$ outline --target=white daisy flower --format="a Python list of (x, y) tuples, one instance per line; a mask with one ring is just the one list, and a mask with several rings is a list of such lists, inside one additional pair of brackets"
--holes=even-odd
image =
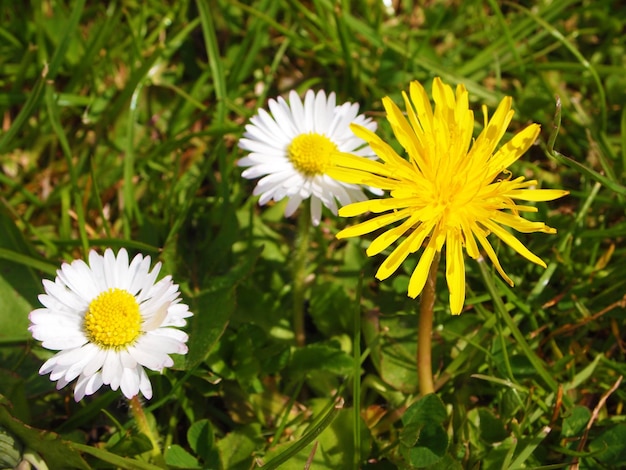
[(289, 104), (281, 97), (269, 100), (269, 113), (262, 108), (251, 119), (239, 144), (240, 148), (251, 153), (238, 161), (238, 166), (249, 167), (241, 173), (244, 178), (252, 179), (261, 177), (252, 194), (260, 195), (259, 204), (264, 205), (271, 200), (278, 201), (287, 196), (288, 200), (284, 216), (291, 216), (303, 200), (310, 198), (312, 223), (317, 226), (321, 221), (321, 204), (337, 214), (337, 201), (342, 205), (368, 199), (360, 186), (337, 181), (326, 174), (325, 170), (330, 166), (332, 156), (336, 151), (345, 152), (364, 157), (376, 158), (375, 154), (366, 143), (354, 135), (349, 126), (356, 123), (372, 131), (376, 130), (376, 123), (358, 112), (359, 104), (347, 102), (337, 107), (335, 94), (331, 92), (327, 98), (323, 90), (316, 94), (311, 90), (307, 91), (303, 103), (296, 92), (292, 90), (289, 95)]
[(140, 392), (149, 400), (152, 396), (152, 387), (144, 368), (157, 371), (174, 364), (169, 354), (186, 354), (188, 335), (177, 328), (186, 325), (185, 318), (192, 316), (187, 305), (180, 303), (178, 287), (169, 276), (155, 282), (161, 266), (160, 261), (150, 272), (150, 256), (137, 255), (129, 264), (128, 252), (121, 248), (116, 257), (110, 248), (102, 256), (92, 250), (89, 254), (89, 266), (82, 259), (63, 264), (54, 282), (43, 279), (45, 293), (38, 297), (44, 307), (31, 312), (29, 332), (46, 348), (60, 351), (44, 363), (38, 372), (43, 375), (50, 373), (50, 378), (59, 390), (77, 378), (74, 395), (76, 401), (94, 393), (104, 384), (122, 392), (129, 400)]

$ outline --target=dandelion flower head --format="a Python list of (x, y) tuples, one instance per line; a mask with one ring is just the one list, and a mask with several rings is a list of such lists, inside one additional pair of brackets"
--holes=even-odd
[(266, 205), (270, 200), (279, 201), (287, 197), (285, 216), (290, 217), (303, 201), (310, 198), (311, 218), (314, 225), (319, 225), (321, 218), (322, 205), (330, 209), (333, 214), (337, 215), (337, 201), (342, 205), (368, 199), (360, 186), (337, 181), (326, 174), (332, 163), (332, 157), (338, 152), (348, 152), (361, 157), (375, 157), (371, 149), (351, 131), (350, 124), (354, 123), (371, 131), (376, 130), (376, 123), (362, 115), (358, 114), (359, 104), (347, 102), (338, 106), (334, 92), (327, 96), (323, 90), (315, 93), (311, 90), (306, 91), (304, 102), (292, 89), (288, 102), (281, 97), (269, 100), (269, 112), (261, 108), (251, 119), (238, 146), (249, 153), (238, 161), (238, 166), (246, 167), (241, 176), (250, 179), (260, 178), (252, 194), (260, 196), (259, 205)]
[(371, 242), (367, 250), (368, 256), (376, 255), (399, 241), (377, 271), (376, 277), (382, 281), (394, 273), (410, 254), (421, 251), (421, 256), (409, 280), (408, 295), (414, 298), (422, 292), (435, 254), (445, 247), (446, 269), (445, 273), (450, 295), (450, 308), (453, 315), (461, 312), (465, 297), (465, 270), (463, 250), (473, 259), (479, 258), (481, 248), (507, 283), (514, 285), (501, 266), (488, 235), (492, 234), (528, 260), (544, 267), (545, 263), (506, 228), (525, 233), (536, 232), (557, 233), (544, 223), (527, 220), (520, 214), (538, 211), (533, 205), (517, 205), (516, 201), (550, 201), (569, 193), (563, 190), (533, 189), (538, 183), (520, 176), (514, 178), (507, 168), (524, 154), (537, 138), (540, 128), (537, 124), (529, 125), (496, 150), (513, 116), (511, 97), (503, 98), (490, 120), (485, 114), (485, 128), (473, 141), (474, 117), (469, 107), (467, 89), (459, 84), (455, 91), (436, 77), (432, 89), (434, 108), (420, 82), (411, 82), (409, 95), (403, 93), (407, 117), (387, 96), (382, 102), (395, 137), (408, 155), (408, 160), (398, 155), (394, 149), (369, 129), (356, 125), (352, 127), (356, 135), (366, 141), (382, 161), (359, 159), (345, 153), (335, 158), (335, 167), (328, 172), (338, 180), (375, 187), (389, 192), (389, 197), (353, 203), (340, 209), (339, 216), (349, 217), (371, 212), (379, 215), (338, 232), (337, 238), (353, 237), (388, 228)]
[(44, 307), (31, 312), (29, 330), (35, 339), (41, 341), (44, 348), (60, 351), (44, 363), (39, 374), (49, 374), (59, 390), (77, 378), (74, 395), (76, 401), (94, 393), (104, 384), (115, 390), (120, 389), (128, 399), (141, 392), (148, 399), (152, 397), (152, 387), (144, 368), (159, 371), (174, 364), (169, 354), (186, 354), (188, 334), (178, 329), (186, 324), (186, 318), (192, 315), (187, 306), (180, 301), (178, 288), (169, 275), (156, 282), (161, 264), (157, 263), (150, 271), (150, 256), (136, 255), (130, 263), (126, 250), (121, 249), (116, 256), (110, 248), (102, 256), (93, 250), (89, 254), (89, 265), (81, 260), (63, 264), (54, 281), (43, 280), (45, 293), (38, 297)]

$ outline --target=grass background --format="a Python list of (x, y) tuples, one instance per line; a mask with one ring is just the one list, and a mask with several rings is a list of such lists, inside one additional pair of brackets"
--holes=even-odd
[[(145, 1), (1, 1), (0, 52), (0, 369), (0, 433), (13, 439), (5, 453), (34, 450), (53, 468), (206, 468), (247, 469), (264, 463), (285, 468), (562, 468), (617, 468), (626, 463), (626, 424), (622, 419), (626, 274), (625, 259), (626, 70), (625, 9), (616, 1), (395, 1), (391, 8), (376, 0)], [(468, 261), (466, 310), (458, 317), (449, 316), (444, 278), (439, 280), (434, 357), (438, 396), (418, 401), (415, 367), (416, 302), (404, 295), (415, 258), (389, 280), (379, 284), (372, 275), (383, 257), (366, 258), (367, 240), (336, 241), (334, 234), (347, 223), (328, 214), (311, 237), (307, 303), (307, 348), (293, 349), (291, 260), (296, 222), (282, 217), (283, 203), (260, 209), (251, 194), (254, 183), (239, 178), (237, 141), (247, 120), (273, 96), (311, 88), (337, 92), (339, 101), (355, 101), (379, 122), (379, 133), (391, 140), (380, 101), (387, 95), (397, 101), (412, 79), (429, 85), (434, 76), (467, 86), (480, 130), (482, 103), (492, 111), (503, 96), (512, 95), (516, 114), (508, 136), (533, 121), (543, 125), (539, 143), (511, 168), (543, 186), (570, 189), (571, 196), (538, 206), (537, 218), (558, 229), (558, 235), (521, 236), (523, 241), (549, 264), (547, 270), (531, 265), (501, 245), (498, 256), (517, 285), (511, 289), (487, 268)], [(161, 438), (163, 457), (150, 459), (146, 437), (137, 432), (120, 394), (104, 390), (78, 404), (36, 372), (49, 353), (29, 338), (27, 313), (37, 307), (42, 277), (51, 278), (61, 263), (109, 246), (147, 254), (162, 261), (196, 314), (188, 328), (191, 352), (162, 376), (151, 376), (156, 395), (145, 407)], [(561, 123), (552, 153), (551, 142), (559, 100)]]

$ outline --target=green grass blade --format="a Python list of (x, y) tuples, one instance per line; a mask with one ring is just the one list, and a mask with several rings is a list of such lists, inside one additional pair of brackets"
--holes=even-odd
[(536, 355), (511, 317), (503, 302), (494, 282), (492, 276), (485, 263), (484, 259), (479, 259), (478, 264), (482, 278), (493, 300), (495, 309), (499, 316), (505, 323), (510, 330), (518, 345), (522, 350), (535, 369), (537, 373), (552, 392), (558, 391), (558, 384), (544, 365), (540, 358)]
[(86, 255), (89, 250), (89, 245), (88, 236), (86, 230), (86, 224), (82, 198), (83, 193), (79, 185), (77, 171), (74, 164), (74, 157), (59, 117), (58, 107), (55, 96), (52, 89), (48, 87), (45, 95), (49, 121), (58, 139), (65, 158), (69, 173), (77, 218), (77, 225), (84, 254)]
[(271, 460), (263, 465), (263, 469), (274, 470), (297, 454), (309, 444), (327, 428), (333, 421), (339, 412), (343, 407), (343, 400), (337, 393), (337, 397), (333, 398), (329, 404), (315, 421), (309, 426), (309, 430), (297, 441)]
[(196, 2), (200, 15), (201, 22), (204, 40), (210, 68), (212, 72), (213, 81), (217, 103), (216, 118), (218, 123), (224, 123), (226, 116), (226, 103), (227, 93), (225, 77), (222, 59), (220, 55), (219, 47), (211, 13), (210, 14), (208, 2), (204, 0), (197, 0)]

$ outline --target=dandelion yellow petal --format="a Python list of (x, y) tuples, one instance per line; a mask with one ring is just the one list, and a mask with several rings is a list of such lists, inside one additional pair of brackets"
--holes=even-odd
[(437, 250), (435, 247), (434, 241), (431, 239), (421, 256), (419, 261), (410, 278), (408, 289), (408, 296), (415, 299), (422, 291), (425, 285), (433, 259)]
[(446, 243), (446, 278), (450, 294), (450, 307), (452, 315), (459, 315), (462, 309), (465, 297), (465, 272), (462, 247), (461, 239), (460, 235), (448, 235)]
[(383, 105), (386, 111), (387, 118), (398, 141), (408, 154), (414, 155), (418, 154), (419, 150), (416, 146), (417, 140), (415, 137), (415, 133), (411, 126), (404, 116), (402, 112), (392, 100), (387, 97), (383, 98)]
[(496, 254), (488, 240), (483, 234), (478, 231), (477, 230), (474, 234), (498, 272), (503, 279), (512, 287), (514, 286), (514, 282), (510, 278), (505, 272), (502, 267)]
[(420, 123), (420, 127), (425, 135), (432, 135), (433, 129), (433, 113), (429, 98), (421, 84), (416, 81), (410, 82), (410, 97), (412, 102), (415, 107), (415, 110)]
[(512, 228), (519, 232), (526, 233), (538, 232), (551, 233), (557, 232), (542, 222), (535, 222), (527, 220), (521, 217), (503, 212), (496, 211), (492, 216), (492, 220), (498, 223)]
[(510, 207), (508, 205), (503, 207), (511, 210), (515, 212), (515, 213), (522, 212), (532, 212), (530, 213), (538, 212), (538, 208), (533, 206), (519, 205), (513, 203)]
[(483, 222), (488, 229), (495, 235), (517, 252), (528, 260), (537, 264), (545, 268), (547, 267), (544, 261), (533, 253), (514, 236), (505, 229), (490, 220), (488, 220)]
[(531, 124), (517, 134), (497, 151), (490, 160), (487, 171), (490, 178), (497, 176), (501, 171), (507, 168), (524, 154), (536, 140), (540, 131), (540, 126), (537, 124)]
[(414, 214), (402, 223), (402, 224), (387, 231), (375, 238), (367, 249), (366, 252), (368, 256), (373, 256), (383, 251), (408, 231), (412, 227), (416, 224), (417, 218)]
[(393, 179), (371, 173), (349, 168), (331, 167), (324, 172), (329, 177), (335, 179), (344, 183), (359, 184), (376, 188), (383, 190), (392, 190), (398, 183)]
[(406, 113), (412, 129), (413, 151), (408, 151), (410, 159), (416, 164), (420, 171), (426, 171), (426, 163), (424, 159), (425, 152), (425, 136), (417, 115), (409, 98), (403, 90), (402, 94), (405, 104)]
[(350, 128), (355, 135), (362, 140), (369, 143), (371, 141), (376, 141), (380, 140), (380, 137), (376, 135), (373, 131), (370, 130), (365, 127), (355, 123), (351, 123)]
[[(438, 77), (433, 80), (433, 85), (432, 89), (433, 99), (436, 104), (435, 113), (435, 117), (440, 112), (445, 123), (454, 123), (454, 112), (456, 107), (455, 96), (450, 86), (443, 83)], [(441, 122), (437, 123), (441, 125)]]
[(336, 238), (340, 239), (363, 235), (364, 234), (372, 232), (409, 216), (411, 212), (410, 208), (405, 210), (394, 212), (375, 217), (364, 222), (346, 228), (337, 233)]
[[(343, 217), (350, 217), (360, 215), (366, 212), (381, 213), (391, 210), (395, 210), (405, 208), (410, 205), (410, 198), (407, 203), (405, 200), (398, 200), (394, 198), (387, 198), (385, 199), (373, 199), (350, 204), (339, 209), (339, 214)], [(412, 208), (409, 213), (413, 212)]]
[(479, 162), (487, 162), (490, 158), (499, 142), (506, 131), (507, 127), (511, 120), (513, 115), (511, 108), (512, 99), (507, 96), (500, 103), (496, 111), (487, 125), (479, 135), (474, 144), (468, 156), (472, 160), (476, 159)]
[(332, 155), (332, 165), (335, 166), (359, 170), (361, 171), (368, 172), (383, 176), (390, 176), (390, 172), (382, 163), (378, 161), (360, 157), (352, 154), (342, 152), (338, 152)]
[(356, 166), (357, 160), (347, 159), (339, 160), (338, 168), (360, 173), (345, 174), (348, 181), (386, 189), (388, 197), (346, 206), (338, 211), (341, 216), (352, 216), (370, 212), (383, 214), (339, 232), (338, 238), (361, 235), (377, 231), (377, 235), (366, 250), (369, 257), (391, 250), (375, 274), (378, 279), (385, 279), (397, 271), (411, 253), (420, 253), (419, 260), (409, 280), (408, 295), (414, 298), (423, 291), (435, 254), (446, 248), (446, 276), (451, 313), (458, 314), (462, 311), (466, 293), (464, 255), (478, 260), (484, 252), (506, 283), (514, 284), (504, 271), (492, 246), (487, 237), (492, 234), (529, 261), (545, 267), (545, 263), (528, 249), (513, 233), (555, 233), (554, 229), (542, 222), (529, 220), (521, 216), (538, 210), (533, 203), (552, 200), (566, 195), (568, 191), (535, 189), (537, 181), (514, 176), (507, 168), (525, 153), (536, 139), (541, 128), (533, 123), (502, 145), (500, 143), (514, 114), (511, 97), (502, 98), (491, 118), (484, 106), (484, 128), (473, 142), (475, 119), (469, 104), (469, 95), (463, 83), (451, 88), (436, 77), (432, 84), (432, 101), (419, 82), (412, 82), (408, 93), (401, 92), (406, 111), (402, 110), (387, 97), (383, 101), (387, 117), (397, 141), (404, 149), (408, 159), (401, 157), (392, 147), (372, 132), (358, 126), (351, 126), (356, 135), (367, 142), (382, 161)]
[(391, 253), (380, 266), (375, 275), (377, 279), (382, 280), (387, 278), (396, 271), (401, 264), (411, 252), (412, 238), (414, 238), (417, 232), (414, 232), (403, 240)]
[(526, 189), (522, 190), (515, 190), (506, 194), (513, 199), (518, 199), (528, 201), (539, 202), (550, 201), (564, 196), (569, 194), (569, 191), (563, 190), (541, 189), (537, 189), (531, 190)]
[(411, 169), (410, 164), (404, 159), (399, 156), (392, 147), (385, 142), (378, 136), (362, 126), (353, 123), (349, 127), (355, 135), (368, 143), (372, 149), (384, 162), (399, 166), (401, 168)]
[(480, 254), (477, 244), (472, 232), (472, 224), (465, 220), (461, 221), (461, 228), (466, 249), (469, 256), (474, 259), (478, 258)]

